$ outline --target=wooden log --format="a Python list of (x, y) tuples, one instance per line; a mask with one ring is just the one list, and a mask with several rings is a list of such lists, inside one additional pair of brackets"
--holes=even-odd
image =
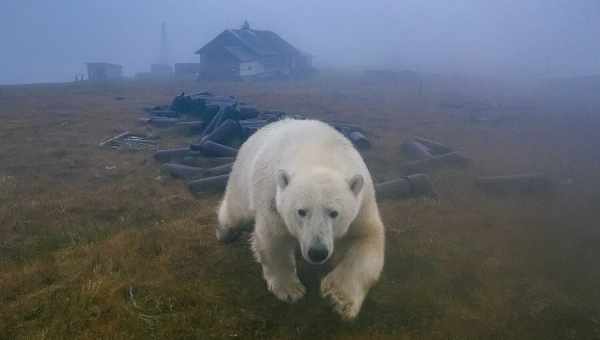
[(230, 164), (225, 164), (218, 166), (210, 168), (204, 169), (203, 176), (205, 177), (209, 177), (221, 175), (228, 174), (232, 171), (233, 163), (228, 163)]
[(180, 120), (176, 118), (151, 117), (147, 122), (149, 124), (158, 127), (167, 127), (175, 125)]
[(332, 126), (341, 131), (342, 130), (351, 130), (358, 131), (364, 134), (365, 135), (367, 135), (367, 132), (361, 127), (357, 125), (343, 122), (335, 121), (323, 121), (326, 123)]
[(191, 95), (192, 97), (196, 96), (203, 97), (212, 97), (213, 95), (212, 93), (206, 90), (200, 92), (198, 92)]
[(238, 150), (234, 148), (214, 142), (208, 140), (198, 144), (193, 144), (189, 147), (193, 150), (198, 151), (207, 156), (218, 157), (235, 157)]
[(200, 139), (201, 139), (209, 134), (219, 125), (223, 115), (224, 115), (224, 110), (220, 109), (219, 110), (213, 117), (210, 122), (203, 131)]
[(432, 154), (444, 154), (449, 153), (453, 151), (453, 149), (445, 145), (435, 141), (421, 137), (416, 136), (418, 137), (414, 137), (414, 140), (424, 145), (429, 149)]
[(365, 136), (365, 135), (358, 131), (350, 131), (347, 136), (358, 149), (366, 149), (371, 147), (371, 145), (369, 141)]
[(176, 178), (191, 179), (199, 178), (204, 176), (204, 169), (202, 168), (195, 167), (174, 163), (166, 163), (161, 166), (161, 172), (170, 174), (171, 176)]
[(482, 190), (490, 193), (503, 194), (516, 194), (521, 193), (525, 194), (546, 193), (551, 192), (554, 187), (553, 182), (547, 177), (542, 174), (535, 173), (533, 174), (521, 174), (505, 176), (500, 176), (480, 177), (476, 179), (476, 185)]
[(429, 176), (422, 174), (415, 174), (409, 176), (403, 177), (388, 181), (376, 184), (375, 188), (376, 192), (377, 198), (382, 200), (389, 199), (404, 199), (422, 197), (438, 198), (434, 190)]
[(429, 172), (441, 168), (450, 166), (459, 167), (464, 167), (469, 163), (469, 159), (465, 157), (457, 152), (453, 152), (445, 154), (433, 156), (427, 159), (410, 162), (401, 165), (401, 172), (406, 175), (414, 174), (418, 173)]
[(211, 168), (233, 163), (236, 159), (232, 157), (205, 157), (202, 153), (198, 152), (190, 151), (190, 153), (180, 160), (180, 164), (191, 166), (203, 168)]
[(130, 131), (126, 131), (124, 132), (119, 134), (115, 136), (109, 138), (99, 143), (99, 146), (102, 147), (106, 145), (120, 139), (130, 135), (131, 134)]
[(418, 142), (412, 141), (407, 141), (402, 143), (400, 147), (403, 152), (408, 155), (411, 159), (418, 160), (422, 160), (430, 158), (433, 156), (429, 151), (429, 149), (424, 145)]
[(232, 169), (233, 163), (225, 164), (209, 168), (203, 168), (175, 163), (166, 163), (161, 166), (161, 172), (168, 174), (176, 178), (181, 178), (189, 180), (222, 175), (229, 174)]
[(240, 135), (241, 133), (241, 128), (239, 124), (229, 118), (228, 120), (226, 120), (212, 131), (212, 132), (202, 138), (202, 142), (209, 140), (218, 143), (223, 143), (230, 139)]
[(177, 121), (176, 126), (180, 127), (184, 127), (192, 129), (199, 129), (203, 128), (204, 124), (204, 122), (200, 120), (196, 120), (198, 121), (184, 121), (178, 122)]
[(190, 153), (190, 151), (189, 147), (184, 147), (186, 148), (180, 148), (160, 150), (158, 151), (154, 154), (154, 158), (158, 161), (162, 163), (184, 158), (184, 157)]
[(281, 111), (265, 111), (261, 113), (260, 117), (261, 119), (265, 119), (270, 122), (282, 119), (284, 117), (287, 115), (285, 112)]
[(256, 118), (259, 114), (259, 112), (255, 106), (247, 104), (240, 104), (239, 108), (238, 106), (240, 120), (241, 119), (245, 119)]
[(217, 192), (221, 192), (225, 190), (229, 176), (228, 174), (226, 175), (222, 175), (210, 177), (203, 178), (190, 181), (187, 184), (190, 191), (195, 194)]
[(263, 126), (269, 124), (269, 121), (268, 121), (264, 119), (245, 119), (239, 121), (240, 125), (245, 126), (259, 126), (257, 125)]
[(155, 117), (160, 117), (175, 118), (179, 116), (178, 112), (171, 110), (153, 110), (148, 113)]

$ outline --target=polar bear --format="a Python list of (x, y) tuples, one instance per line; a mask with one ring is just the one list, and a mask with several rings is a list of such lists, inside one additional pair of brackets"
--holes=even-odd
[(280, 300), (293, 302), (305, 295), (305, 288), (297, 276), (295, 255), (298, 245), (303, 259), (312, 264), (331, 263), (333, 270), (324, 277), (320, 285), (321, 296), (330, 299), (335, 309), (343, 319), (352, 319), (356, 317), (369, 290), (378, 279), (384, 265), (384, 227), (380, 217), (371, 176), (362, 158), (350, 141), (332, 127), (320, 121), (286, 119), (266, 126), (249, 138), (241, 147), (229, 178), (225, 194), (218, 211), (217, 239), (226, 242), (234, 240), (244, 227), (254, 224), (252, 248), (257, 261), (262, 265), (263, 275), (269, 290)]

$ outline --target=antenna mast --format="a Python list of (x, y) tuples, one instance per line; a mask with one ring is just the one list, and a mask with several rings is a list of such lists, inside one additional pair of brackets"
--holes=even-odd
[(161, 43), (160, 52), (159, 63), (164, 65), (168, 65), (169, 63), (169, 54), (168, 41), (166, 27), (166, 22), (162, 22), (161, 31)]

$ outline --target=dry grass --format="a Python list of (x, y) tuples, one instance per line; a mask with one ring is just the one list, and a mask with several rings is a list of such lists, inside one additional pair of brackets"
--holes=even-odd
[[(529, 109), (500, 124), (473, 123), (466, 112), (446, 110), (438, 103), (468, 95), (483, 100), (523, 101), (495, 94), (493, 83), (482, 92), (433, 81), (422, 95), (408, 88), (366, 85), (353, 78), (337, 76), (296, 84), (279, 83), (151, 84), (129, 83), (109, 86), (51, 85), (0, 87), (0, 330), (0, 339), (197, 339), (248, 338), (421, 339), (600, 339), (600, 246), (596, 209), (600, 206), (600, 117)], [(310, 291), (306, 299), (294, 305), (281, 304), (265, 290), (259, 267), (252, 260), (245, 241), (227, 247), (215, 242), (213, 231), (218, 196), (192, 197), (180, 182), (160, 180), (158, 166), (147, 152), (118, 152), (97, 148), (98, 141), (126, 129), (143, 129), (135, 123), (142, 107), (165, 103), (180, 90), (208, 88), (220, 94), (234, 94), (263, 107), (358, 123), (376, 136), (374, 149), (364, 154), (377, 178), (393, 177), (403, 159), (397, 148), (403, 137), (425, 135), (457, 147), (475, 160), (468, 170), (449, 169), (432, 174), (442, 201), (385, 202), (380, 205), (388, 231), (387, 265), (381, 283), (372, 290), (358, 321), (341, 323), (317, 293), (319, 268), (302, 267), (303, 277)], [(554, 196), (504, 197), (485, 196), (473, 187), (473, 176), (543, 170), (559, 183)], [(162, 145), (179, 142), (166, 133)]]

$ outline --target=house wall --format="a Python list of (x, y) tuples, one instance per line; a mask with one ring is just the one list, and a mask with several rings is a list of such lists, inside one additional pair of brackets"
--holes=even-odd
[(263, 64), (261, 62), (257, 61), (252, 61), (250, 62), (242, 62), (239, 67), (240, 69), (240, 76), (243, 77), (249, 77), (261, 74), (265, 72), (265, 68)]
[(276, 56), (270, 56), (264, 57), (260, 60), (264, 67), (266, 73), (279, 73), (287, 75), (291, 72), (290, 66), (291, 64), (289, 59), (285, 56), (278, 55)]
[(106, 70), (107, 79), (111, 80), (116, 79), (121, 79), (122, 77), (122, 69), (121, 67), (111, 66), (112, 67), (108, 67)]
[(226, 53), (216, 50), (200, 54), (200, 77), (208, 79), (239, 79), (240, 75), (240, 66), (239, 62)]

